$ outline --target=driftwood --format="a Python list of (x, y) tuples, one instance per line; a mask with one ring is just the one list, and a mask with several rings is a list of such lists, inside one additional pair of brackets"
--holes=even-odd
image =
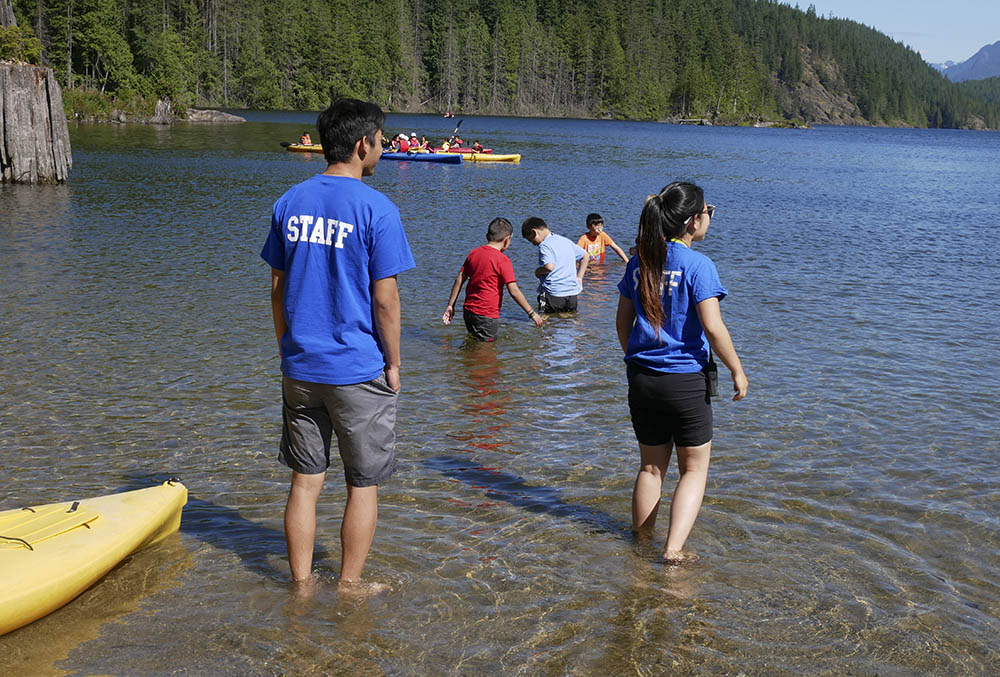
[(36, 183), (61, 183), (66, 181), (72, 164), (70, 141), (60, 88), (54, 77), (51, 69), (36, 66), (0, 63), (0, 176), (3, 182)]

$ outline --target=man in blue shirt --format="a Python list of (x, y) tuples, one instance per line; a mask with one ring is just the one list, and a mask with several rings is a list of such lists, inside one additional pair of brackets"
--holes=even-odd
[(349, 492), (341, 529), (341, 585), (358, 583), (376, 529), (378, 486), (395, 471), (394, 427), (400, 379), (400, 303), (396, 275), (415, 266), (396, 206), (386, 196), (362, 183), (362, 177), (371, 176), (381, 155), (384, 114), (376, 104), (347, 99), (338, 101), (319, 114), (317, 125), (328, 168), (290, 189), (274, 203), (270, 233), (260, 254), (271, 267), (272, 312), (283, 372), (283, 425), (279, 460), (293, 471), (284, 522), (292, 579), (298, 583), (311, 583), (317, 502), (330, 461), (330, 446), (335, 432)]
[(586, 251), (565, 237), (552, 233), (544, 221), (537, 217), (530, 217), (522, 223), (522, 236), (533, 244), (539, 247), (539, 265), (535, 271), (535, 276), (539, 278), (538, 301), (539, 312), (546, 313), (573, 311), (577, 310), (577, 298), (582, 289), (583, 279), (589, 260)]

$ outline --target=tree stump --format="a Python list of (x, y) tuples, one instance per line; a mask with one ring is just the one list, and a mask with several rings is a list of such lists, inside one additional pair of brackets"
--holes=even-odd
[(4, 182), (29, 183), (64, 183), (67, 179), (72, 160), (68, 128), (62, 101), (61, 91), (51, 69), (29, 65), (0, 63), (0, 178)]

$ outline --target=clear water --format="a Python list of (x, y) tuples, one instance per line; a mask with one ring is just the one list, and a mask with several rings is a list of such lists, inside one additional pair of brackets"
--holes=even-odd
[[(321, 502), (317, 568), (326, 582), (310, 601), (289, 591), (281, 521), (289, 473), (275, 461), (280, 415), (279, 373), (268, 302), (269, 269), (258, 257), (273, 200), (290, 185), (324, 169), (319, 157), (282, 152), (313, 120), (308, 114), (259, 113), (240, 126), (77, 126), (71, 130), (75, 163), (69, 186), (0, 188), (0, 509), (102, 494), (177, 475), (192, 492), (179, 534), (133, 557), (69, 606), (0, 640), (0, 660), (14, 674), (63, 672), (85, 674), (618, 674), (982, 674), (994, 672), (1000, 656), (1000, 481), (996, 395), (1000, 387), (1000, 285), (998, 281), (1000, 133), (882, 129), (754, 130), (597, 121), (464, 118), (462, 133), (502, 152), (522, 152), (520, 166), (382, 163), (371, 182), (399, 204), (419, 268), (402, 276), (404, 371), (397, 435), (400, 470), (381, 490), (380, 526), (365, 574), (395, 591), (363, 602), (338, 597), (335, 586), (344, 487), (335, 468)], [(578, 237), (588, 211), (600, 211), (617, 242), (631, 244), (643, 197), (677, 178), (695, 179), (719, 208), (702, 250), (714, 259), (731, 294), (722, 308), (752, 383), (747, 400), (716, 404), (716, 432), (707, 498), (688, 544), (703, 557), (694, 567), (665, 569), (656, 562), (667, 524), (660, 523), (655, 546), (634, 543), (629, 534), (629, 499), (638, 457), (628, 418), (623, 370), (613, 326), (621, 262), (590, 272), (578, 316), (535, 329), (508, 299), (502, 312), (501, 340), (492, 346), (469, 344), (460, 323), (444, 328), (439, 319), (456, 271), (493, 216), (543, 216), (557, 233)], [(388, 129), (444, 138), (457, 120), (393, 115)], [(536, 250), (519, 238), (508, 252), (529, 291)]]

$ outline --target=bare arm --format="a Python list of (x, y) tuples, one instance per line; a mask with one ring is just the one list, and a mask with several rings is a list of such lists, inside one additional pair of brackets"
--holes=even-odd
[(520, 290), (516, 282), (511, 282), (506, 285), (509, 293), (512, 298), (527, 314), (532, 321), (540, 328), (543, 324), (545, 319), (535, 311)]
[(536, 278), (544, 278), (550, 272), (555, 269), (555, 264), (551, 262), (550, 263), (537, 267), (534, 274), (535, 274)]
[(375, 323), (383, 351), (386, 364), (385, 369), (387, 383), (397, 393), (401, 388), (399, 369), (401, 365), (400, 340), (401, 327), (400, 310), (400, 301), (396, 276), (375, 280), (373, 299)]
[(635, 307), (631, 299), (620, 295), (616, 317), (616, 328), (618, 337), (623, 353), (627, 351), (628, 341), (630, 337), (636, 317)]
[(442, 322), (446, 325), (450, 324), (454, 316), (454, 307), (461, 289), (464, 283), (468, 278), (460, 271), (454, 283), (450, 294), (448, 303), (442, 318)]
[(271, 273), (271, 295), (272, 317), (279, 350), (279, 357), (281, 353), (281, 339), (288, 329), (283, 306), (285, 275), (285, 271), (272, 268)]
[(698, 315), (705, 333), (713, 350), (723, 362), (731, 373), (735, 392), (733, 400), (740, 400), (746, 396), (748, 389), (748, 381), (734, 346), (729, 332), (722, 319), (718, 297), (711, 297), (697, 304)]
[(583, 278), (589, 264), (590, 257), (585, 253), (577, 262), (577, 280), (581, 290), (583, 287)]
[(609, 245), (622, 260), (627, 262), (628, 258), (626, 254), (623, 249), (612, 240), (609, 235)]

